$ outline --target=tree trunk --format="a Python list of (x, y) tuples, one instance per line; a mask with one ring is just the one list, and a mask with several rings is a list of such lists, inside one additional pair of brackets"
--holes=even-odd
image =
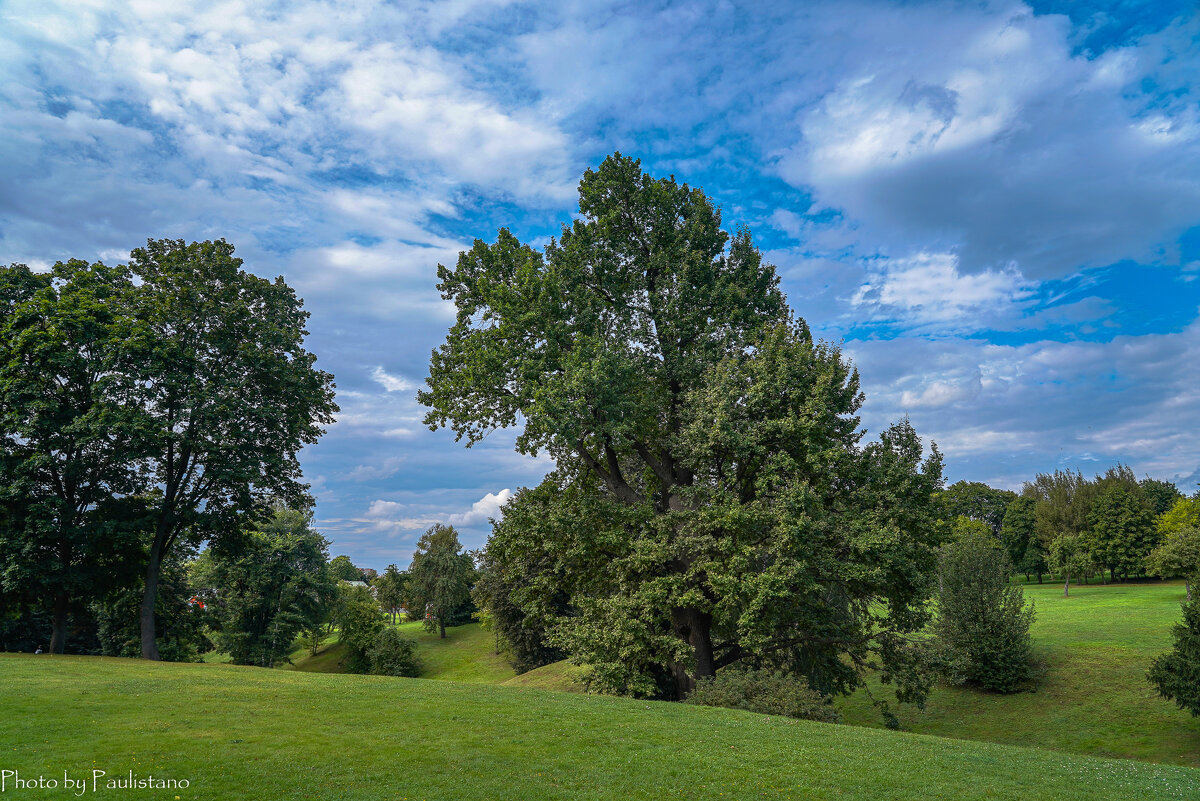
[(1069, 597), (1069, 574), (1065, 575), (1064, 588), (1064, 597)]
[(49, 646), (49, 652), (53, 654), (60, 654), (64, 653), (68, 614), (68, 598), (65, 591), (59, 591), (54, 597), (54, 611), (52, 629), (52, 634)]
[(151, 548), (147, 568), (145, 586), (140, 611), (141, 645), (141, 658), (151, 660), (159, 660), (156, 638), (155, 610), (162, 556), (162, 534), (157, 533)]
[(1041, 585), (1043, 582), (1043, 574), (1040, 572), (1037, 573), (1038, 584)]
[(446, 638), (446, 632), (443, 618), (439, 615), (438, 621), (440, 636), (441, 640)]
[(695, 676), (689, 675), (685, 665), (677, 663), (672, 667), (678, 700), (683, 700), (695, 687), (695, 680), (715, 677), (716, 668), (711, 639), (711, 615), (692, 608), (672, 610), (672, 619), (674, 631), (692, 647), (695, 669)]

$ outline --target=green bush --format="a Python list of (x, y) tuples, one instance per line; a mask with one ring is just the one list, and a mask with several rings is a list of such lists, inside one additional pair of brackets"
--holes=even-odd
[(686, 697), (686, 702), (692, 704), (740, 709), (763, 714), (778, 715), (832, 723), (837, 722), (838, 716), (829, 699), (811, 689), (804, 678), (787, 676), (762, 670), (728, 669), (719, 672), (715, 678), (698, 680), (695, 689)]
[(950, 680), (955, 683), (970, 684), (998, 692), (1014, 692), (1030, 679), (1030, 626), (1034, 618), (1033, 605), (1026, 607), (1021, 587), (1010, 585), (1011, 565), (1007, 553), (988, 538), (965, 537), (942, 546), (939, 564), (939, 600), (935, 631), (945, 659)]
[(385, 629), (386, 623), (382, 613), (368, 589), (364, 587), (352, 586), (343, 583), (339, 588), (338, 606), (335, 615), (339, 630), (339, 639), (345, 646), (346, 655), (343, 661), (344, 670), (351, 673), (366, 673), (371, 671), (371, 662), (367, 653), (376, 643), (381, 632)]
[(420, 661), (416, 655), (416, 641), (401, 636), (399, 632), (392, 628), (386, 628), (380, 632), (374, 644), (367, 652), (371, 673), (377, 675), (416, 677), (420, 675), (421, 669)]
[(1160, 656), (1154, 660), (1148, 673), (1148, 678), (1162, 697), (1174, 701), (1180, 708), (1190, 711), (1193, 716), (1200, 716), (1200, 599), (1194, 597), (1183, 604), (1184, 621), (1173, 628), (1174, 644), (1173, 650)]

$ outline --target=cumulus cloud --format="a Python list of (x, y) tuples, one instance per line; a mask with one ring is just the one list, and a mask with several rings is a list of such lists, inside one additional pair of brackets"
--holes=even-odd
[(1037, 278), (1065, 276), (1084, 268), (1128, 259), (1179, 264), (1176, 240), (1195, 220), (1190, 210), (1200, 199), (1200, 130), (1192, 110), (1177, 101), (1173, 60), (1200, 65), (1193, 20), (1147, 36), (1135, 45), (1097, 56), (1077, 50), (1066, 18), (1035, 14), (1024, 5), (885, 10), (860, 30), (856, 64), (818, 104), (801, 113), (801, 140), (782, 151), (778, 169), (787, 180), (813, 189), (818, 203), (840, 209), (879, 247), (902, 251), (920, 243), (956, 247), (963, 270), (974, 273), (1018, 264), (1024, 275)]
[(422, 530), (438, 523), (465, 528), (478, 527), (487, 524), (489, 520), (502, 518), (502, 507), (512, 496), (512, 491), (506, 488), (494, 493), (490, 492), (472, 504), (468, 510), (462, 512), (418, 511), (416, 505), (380, 499), (372, 501), (360, 522), (368, 524), (375, 530), (395, 534), (407, 531)]
[(935, 324), (944, 328), (951, 324), (964, 325), (975, 331), (982, 327), (979, 320), (964, 320), (968, 315), (977, 316), (984, 313), (992, 317), (998, 308), (1009, 314), (1019, 313), (1022, 305), (1032, 297), (1031, 285), (1013, 268), (966, 274), (960, 273), (956, 256), (950, 253), (921, 253), (909, 258), (880, 260), (868, 268), (868, 278), (850, 299), (850, 306), (918, 325)]

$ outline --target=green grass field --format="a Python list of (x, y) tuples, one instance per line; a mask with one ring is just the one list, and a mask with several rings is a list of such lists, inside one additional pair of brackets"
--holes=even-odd
[[(135, 773), (190, 781), (187, 790), (107, 791), (110, 798), (243, 799), (541, 799), (787, 798), (885, 801), (889, 799), (1200, 798), (1200, 769), (1113, 760), (770, 717), (736, 711), (460, 683), (258, 669), (216, 664), (180, 665), (91, 657), (58, 657), (0, 654), (0, 740), (5, 754), (0, 769), (19, 771), (21, 778), (79, 776), (98, 768), (112, 777)], [(11, 790), (13, 798), (64, 798), (64, 790)]]
[[(1026, 599), (1034, 601), (1038, 615), (1032, 630), (1035, 655), (1046, 667), (1036, 692), (1001, 695), (954, 687), (936, 689), (924, 713), (909, 707), (899, 707), (904, 729), (922, 733), (1107, 756), (1115, 756), (1200, 766), (1200, 721), (1159, 697), (1144, 677), (1151, 659), (1171, 647), (1170, 627), (1180, 619), (1184, 589), (1181, 582), (1072, 586), (1070, 598), (1062, 598), (1062, 584), (1025, 585)], [(844, 722), (875, 727), (882, 723), (861, 692), (841, 704)]]
[[(515, 672), (503, 656), (496, 654), (494, 636), (476, 623), (448, 628), (446, 640), (441, 639), (438, 634), (425, 631), (419, 622), (401, 623), (397, 628), (406, 636), (417, 641), (417, 654), (423, 665), (422, 678), (473, 683), (498, 684), (515, 677)], [(292, 653), (293, 664), (284, 668), (304, 672), (341, 673), (341, 663), (344, 653), (335, 634), (327, 638), (321, 650), (315, 655), (310, 655), (301, 647)]]

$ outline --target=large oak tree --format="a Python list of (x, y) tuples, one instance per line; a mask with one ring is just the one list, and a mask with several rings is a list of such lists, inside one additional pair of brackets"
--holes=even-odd
[(607, 690), (681, 697), (700, 679), (736, 663), (775, 666), (806, 676), (819, 691), (844, 691), (858, 682), (873, 655), (883, 656), (887, 674), (912, 664), (905, 642), (925, 624), (936, 534), (934, 493), (942, 485), (940, 456), (923, 457), (921, 443), (907, 422), (892, 428), (876, 443), (860, 446), (858, 376), (835, 347), (814, 341), (805, 323), (792, 317), (772, 266), (764, 262), (748, 231), (726, 234), (717, 208), (701, 190), (643, 173), (639, 162), (616, 154), (585, 174), (579, 188), (579, 217), (539, 253), (502, 228), (495, 243), (475, 242), (452, 269), (439, 265), (440, 291), (457, 306), (457, 320), (432, 358), (428, 388), (420, 393), (430, 427), (449, 426), (470, 445), (498, 427), (521, 425), (516, 448), (527, 455), (546, 451), (558, 464), (541, 491), (517, 496), (538, 509), (523, 514), (530, 525), (505, 529), (541, 555), (528, 558), (567, 585), (574, 612), (555, 621), (556, 636)]

